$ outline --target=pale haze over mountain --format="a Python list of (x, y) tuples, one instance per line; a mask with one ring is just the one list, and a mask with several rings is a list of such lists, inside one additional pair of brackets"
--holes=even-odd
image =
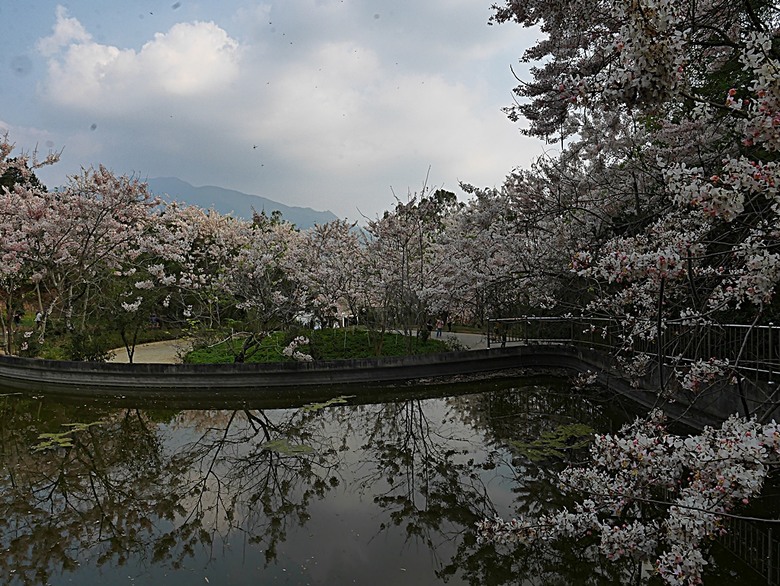
[(252, 218), (253, 209), (259, 213), (264, 211), (269, 217), (273, 211), (281, 211), (283, 219), (302, 229), (310, 228), (316, 224), (323, 224), (339, 218), (330, 211), (319, 211), (304, 207), (288, 206), (261, 196), (248, 194), (215, 186), (206, 186), (196, 187), (180, 179), (172, 177), (146, 179), (150, 192), (168, 201), (175, 201), (208, 209), (212, 209), (224, 215), (230, 215), (248, 220)]

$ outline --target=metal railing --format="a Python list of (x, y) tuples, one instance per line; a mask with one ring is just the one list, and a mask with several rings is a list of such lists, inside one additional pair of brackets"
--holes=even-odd
[(488, 346), (512, 344), (573, 344), (620, 354), (627, 357), (639, 355), (661, 356), (667, 365), (682, 365), (714, 359), (729, 360), (729, 367), (738, 370), (743, 376), (772, 380), (780, 371), (780, 327), (772, 325), (718, 324), (698, 324), (679, 321), (664, 321), (661, 325), (661, 335), (657, 335), (658, 323), (647, 321), (626, 322), (622, 320), (594, 317), (522, 317), (488, 319)]
[(773, 530), (771, 525), (766, 526), (753, 522), (747, 522), (740, 519), (732, 518), (724, 523), (725, 534), (719, 538), (720, 543), (734, 555), (748, 565), (765, 579), (767, 584), (774, 585), (780, 584), (780, 541), (776, 540), (777, 529)]

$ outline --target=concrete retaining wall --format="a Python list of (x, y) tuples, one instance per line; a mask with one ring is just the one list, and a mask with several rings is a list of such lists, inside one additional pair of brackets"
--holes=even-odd
[(126, 364), (54, 361), (0, 356), (0, 388), (58, 394), (74, 397), (106, 397), (179, 398), (216, 397), (291, 403), (322, 400), (342, 394), (376, 394), (376, 388), (410, 381), (486, 373), (519, 368), (564, 370), (573, 373), (594, 372), (600, 384), (627, 396), (646, 407), (661, 406), (679, 416), (685, 415), (697, 425), (713, 424), (739, 409), (733, 392), (714, 393), (708, 397), (696, 397), (695, 410), (684, 400), (675, 405), (659, 399), (655, 390), (659, 386), (653, 376), (645, 378), (637, 389), (619, 372), (612, 357), (591, 349), (558, 345), (534, 345), (423, 355), (304, 363), (191, 365), (183, 364)]
[(556, 347), (511, 347), (501, 349), (466, 351), (412, 356), (330, 361), (318, 361), (307, 363), (190, 365), (186, 364), (128, 364), (56, 361), (0, 356), (0, 386), (11, 389), (56, 393), (113, 394), (170, 392), (174, 393), (227, 392), (233, 390), (265, 392), (276, 389), (316, 386), (373, 385), (430, 378), (477, 374), (515, 368), (561, 368), (577, 372), (587, 366), (575, 355)]
[(126, 364), (56, 361), (0, 356), (0, 385), (8, 389), (32, 390), (40, 392), (102, 394), (137, 392), (181, 392), (185, 393), (222, 392), (233, 390), (255, 390), (260, 393), (272, 389), (296, 387), (361, 384), (365, 385), (494, 371), (526, 365), (525, 351), (531, 349), (508, 348), (500, 350), (481, 350), (399, 357), (330, 361), (319, 361), (307, 363), (190, 365), (186, 364)]

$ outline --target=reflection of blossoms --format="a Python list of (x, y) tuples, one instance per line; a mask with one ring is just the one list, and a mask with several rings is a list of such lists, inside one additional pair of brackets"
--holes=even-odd
[(595, 384), (598, 379), (598, 374), (589, 370), (583, 373), (579, 373), (572, 382), (572, 387), (576, 390), (580, 390), (592, 385)]
[[(567, 490), (589, 496), (570, 511), (564, 510), (543, 515), (537, 519), (483, 520), (477, 526), (481, 541), (534, 543), (563, 538), (595, 538), (601, 553), (610, 561), (624, 557), (652, 564), (666, 583), (675, 585), (700, 584), (702, 570), (706, 562), (703, 550), (712, 538), (723, 533), (722, 516), (761, 492), (771, 456), (780, 448), (780, 426), (775, 422), (765, 424), (732, 416), (719, 428), (706, 427), (701, 434), (685, 438), (667, 433), (663, 415), (655, 410), (647, 419), (638, 419), (615, 435), (597, 435), (591, 450), (591, 461), (588, 467), (567, 469), (560, 474), (561, 483)], [(654, 516), (647, 508), (659, 499), (670, 500), (669, 506), (660, 507)]]

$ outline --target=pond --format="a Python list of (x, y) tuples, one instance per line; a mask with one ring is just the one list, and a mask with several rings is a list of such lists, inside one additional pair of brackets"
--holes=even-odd
[[(584, 458), (585, 450), (535, 455), (528, 448), (542, 433), (575, 423), (608, 433), (636, 415), (633, 405), (607, 394), (574, 392), (565, 380), (525, 378), (456, 385), (425, 394), (446, 396), (357, 404), (349, 397), (299, 408), (264, 410), (250, 406), (221, 405), (218, 398), (185, 407), (158, 403), (91, 401), (71, 402), (47, 396), (4, 395), (0, 401), (3, 468), (0, 507), (0, 570), (9, 584), (112, 584), (159, 585), (324, 584), (419, 585), (450, 584), (621, 584), (622, 570), (577, 557), (576, 544), (538, 552), (477, 544), (473, 524), (485, 516), (531, 513), (568, 503), (555, 486), (554, 475), (568, 460)], [(706, 584), (733, 583), (742, 572), (728, 555), (714, 558)]]

